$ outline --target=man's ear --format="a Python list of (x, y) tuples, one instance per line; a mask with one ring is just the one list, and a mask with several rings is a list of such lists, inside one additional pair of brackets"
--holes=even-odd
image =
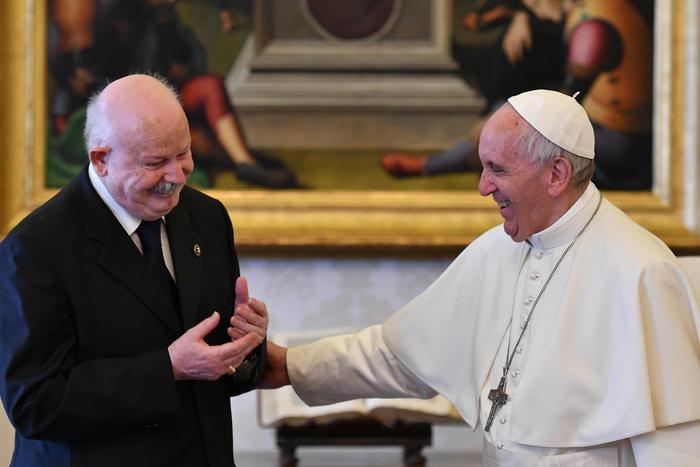
[(107, 158), (111, 151), (111, 148), (106, 146), (97, 146), (99, 147), (92, 148), (89, 153), (89, 159), (95, 170), (97, 174), (101, 177), (107, 175), (107, 169), (106, 165), (107, 161)]
[(548, 171), (549, 177), (547, 189), (548, 195), (553, 197), (557, 197), (563, 193), (570, 184), (573, 172), (572, 166), (569, 160), (561, 156), (559, 156), (551, 162), (549, 173)]

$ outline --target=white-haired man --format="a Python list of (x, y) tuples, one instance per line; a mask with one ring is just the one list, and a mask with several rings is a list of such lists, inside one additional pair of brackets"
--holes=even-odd
[[(90, 165), (52, 199), (25, 218), (0, 245), (0, 396), (16, 432), (12, 467), (177, 466), (232, 467), (233, 455), (230, 397), (253, 388), (262, 372), (267, 315), (243, 312), (231, 318), (235, 304), (248, 302), (246, 284), (239, 277), (231, 223), (222, 203), (184, 185), (193, 168), (188, 123), (176, 95), (158, 79), (143, 75), (130, 75), (110, 84), (90, 102), (85, 129)], [(230, 318), (239, 331), (227, 333)]]

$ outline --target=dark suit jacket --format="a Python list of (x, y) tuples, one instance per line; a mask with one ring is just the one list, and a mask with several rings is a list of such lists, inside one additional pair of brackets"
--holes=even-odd
[[(181, 193), (179, 205), (165, 219), (177, 280), (181, 311), (177, 311), (154, 275), (150, 275), (144, 258), (91, 185), (86, 169), (56, 196), (24, 219), (0, 245), (0, 394), (9, 417), (17, 431), (12, 465), (29, 467), (96, 466), (233, 466), (230, 396), (250, 390), (262, 373), (264, 345), (260, 347), (233, 377), (225, 376), (214, 382), (174, 382), (167, 347), (186, 330), (217, 310), (223, 315), (219, 326), (206, 338), (210, 345), (229, 341), (226, 331), (235, 300), (234, 283), (239, 273), (230, 220), (221, 203), (187, 186)], [(201, 255), (195, 254), (194, 244), (200, 245)]]

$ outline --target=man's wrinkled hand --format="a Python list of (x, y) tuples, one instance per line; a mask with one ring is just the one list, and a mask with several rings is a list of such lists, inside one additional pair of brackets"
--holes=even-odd
[(220, 320), (219, 312), (215, 312), (210, 316), (187, 331), (179, 338), (172, 343), (168, 348), (174, 375), (176, 380), (215, 380), (230, 372), (229, 367), (236, 368), (241, 364), (246, 356), (263, 342), (263, 338), (257, 332), (251, 332), (234, 341), (215, 346), (211, 346), (204, 341), (205, 337), (216, 328)]

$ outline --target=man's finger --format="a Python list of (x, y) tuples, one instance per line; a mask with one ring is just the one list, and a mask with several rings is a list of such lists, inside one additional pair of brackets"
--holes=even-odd
[(233, 326), (237, 319), (242, 320), (254, 325), (259, 326), (263, 326), (267, 321), (267, 313), (265, 309), (259, 311), (255, 311), (250, 307), (247, 306), (237, 307), (235, 314), (231, 317), (231, 323)]
[(249, 295), (247, 279), (241, 275), (236, 281), (235, 288), (236, 299), (235, 300), (235, 306), (249, 303)]
[(243, 334), (246, 334), (250, 332), (254, 332), (264, 337), (267, 331), (267, 324), (265, 323), (259, 325), (251, 322), (239, 319), (235, 319), (232, 323), (232, 329), (243, 331)]
[(233, 339), (239, 339), (243, 337), (248, 334), (247, 332), (240, 329), (230, 327), (227, 330), (228, 335)]
[(214, 310), (214, 313), (200, 322), (196, 325), (189, 329), (186, 333), (187, 334), (191, 335), (197, 339), (202, 339), (215, 329), (219, 322), (220, 316), (218, 312)]
[(229, 360), (239, 356), (245, 356), (262, 343), (263, 338), (254, 332), (250, 332), (241, 338), (234, 341), (228, 342), (221, 345), (212, 347), (215, 351), (219, 359), (224, 360)]
[(254, 312), (260, 316), (265, 317), (269, 314), (266, 308), (266, 304), (264, 302), (254, 298), (251, 298), (249, 302), (249, 306)]

